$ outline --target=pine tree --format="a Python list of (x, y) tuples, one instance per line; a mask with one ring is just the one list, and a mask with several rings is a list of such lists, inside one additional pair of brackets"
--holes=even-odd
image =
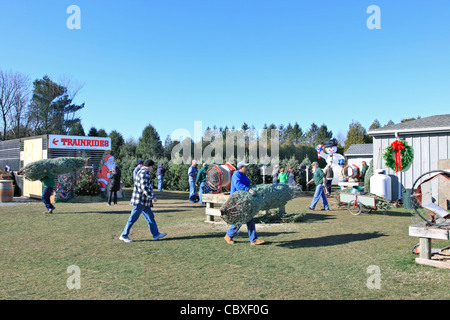
[(351, 124), (349, 126), (349, 130), (347, 134), (347, 139), (345, 140), (345, 144), (344, 151), (345, 151), (353, 144), (364, 144), (370, 142), (370, 138), (367, 134), (366, 129), (357, 121), (353, 120)]
[(101, 194), (100, 185), (94, 173), (93, 168), (89, 166), (86, 166), (80, 174), (75, 188), (74, 189), (75, 195), (80, 195), (97, 196)]
[(164, 156), (164, 149), (158, 133), (154, 127), (150, 124), (144, 128), (141, 138), (139, 140), (136, 150), (136, 155), (141, 159), (148, 159), (160, 157)]
[(34, 129), (35, 134), (67, 134), (75, 123), (79, 122), (80, 118), (76, 116), (76, 112), (84, 108), (84, 103), (77, 105), (73, 103), (73, 99), (70, 95), (69, 89), (66, 86), (53, 82), (47, 75), (40, 79), (35, 80), (33, 84), (34, 86), (33, 94), (30, 105), (30, 121)]
[(120, 159), (121, 151), (121, 147), (124, 145), (125, 141), (122, 135), (122, 134), (115, 130), (113, 130), (109, 135), (109, 136), (111, 139), (111, 154), (115, 156), (116, 159)]

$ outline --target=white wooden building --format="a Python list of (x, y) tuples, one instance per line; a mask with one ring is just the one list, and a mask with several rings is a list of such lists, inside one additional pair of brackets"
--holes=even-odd
[[(368, 134), (373, 137), (373, 160), (375, 169), (385, 169), (387, 174), (398, 177), (395, 188), (397, 192), (392, 192), (399, 198), (401, 198), (401, 187), (408, 189), (412, 188), (413, 184), (418, 177), (427, 172), (432, 170), (443, 169), (438, 167), (438, 160), (450, 159), (450, 113), (443, 115), (437, 115), (387, 126), (377, 129), (369, 130)], [(414, 157), (412, 164), (406, 171), (397, 174), (391, 169), (386, 167), (382, 155), (386, 148), (397, 139), (405, 140), (413, 149)]]
[(373, 145), (371, 144), (352, 144), (347, 150), (344, 154), (344, 155), (347, 159), (347, 163), (350, 165), (354, 165), (358, 167), (358, 168), (362, 168), (362, 162), (364, 161), (369, 165), (371, 160), (373, 159)]

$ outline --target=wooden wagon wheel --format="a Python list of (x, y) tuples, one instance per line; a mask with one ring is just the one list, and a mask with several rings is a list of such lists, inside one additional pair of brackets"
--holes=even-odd
[[(433, 170), (423, 174), (417, 178), (413, 185), (411, 192), (411, 203), (415, 213), (423, 220), (429, 225), (434, 225), (437, 223), (436, 219), (436, 215), (434, 212), (423, 207), (422, 198), (422, 184), (431, 180), (438, 176), (442, 176), (450, 181), (450, 172), (441, 170)], [(428, 175), (433, 174), (433, 173), (437, 173), (436, 174), (426, 179), (419, 183), (421, 179)]]

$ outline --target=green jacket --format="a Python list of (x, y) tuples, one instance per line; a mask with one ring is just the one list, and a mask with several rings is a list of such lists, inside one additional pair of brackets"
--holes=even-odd
[(198, 172), (197, 177), (195, 183), (196, 184), (200, 184), (202, 182), (206, 182), (206, 175), (208, 168), (207, 166), (203, 166)]
[(288, 181), (288, 177), (286, 173), (284, 172), (280, 172), (278, 176), (278, 179), (280, 183), (287, 183)]
[(325, 176), (325, 174), (322, 169), (318, 168), (317, 168), (314, 173), (313, 178), (316, 185), (317, 186), (323, 184), (323, 180)]
[(43, 179), (41, 179), (41, 181), (44, 187), (53, 188), (55, 185), (55, 180), (54, 182), (55, 177), (52, 174), (48, 173), (47, 173), (45, 178)]
[(364, 179), (366, 173), (369, 167), (370, 166), (366, 165), (362, 167), (361, 173), (361, 177)]

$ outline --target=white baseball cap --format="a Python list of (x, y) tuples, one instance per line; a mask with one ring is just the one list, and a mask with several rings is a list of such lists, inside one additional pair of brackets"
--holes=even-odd
[(249, 163), (244, 162), (246, 161), (242, 161), (237, 164), (237, 169), (239, 169), (245, 166), (249, 166)]

